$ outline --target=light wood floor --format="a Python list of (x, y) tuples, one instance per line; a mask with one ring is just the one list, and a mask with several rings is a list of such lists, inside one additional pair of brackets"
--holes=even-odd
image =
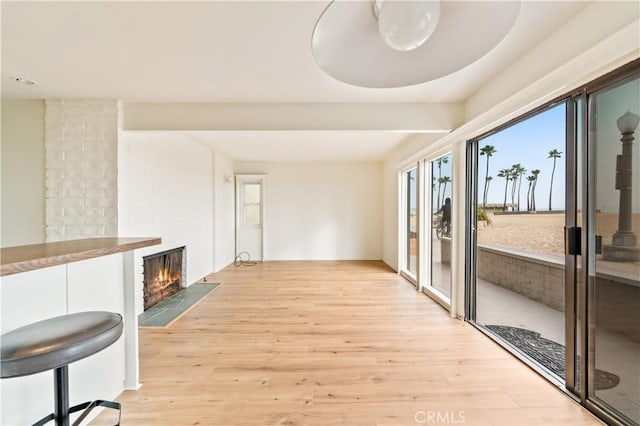
[(124, 392), (119, 399), (123, 404), (122, 425), (318, 425), (404, 425), (427, 424), (501, 425), (588, 425), (600, 423), (579, 405), (468, 324), (449, 317), (445, 311), (380, 262), (271, 262), (251, 267), (229, 267), (208, 279), (223, 284), (167, 329), (141, 329), (141, 390)]

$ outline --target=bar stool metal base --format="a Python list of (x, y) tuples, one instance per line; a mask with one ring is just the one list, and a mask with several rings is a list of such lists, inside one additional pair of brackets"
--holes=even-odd
[(70, 422), (70, 414), (84, 410), (72, 426), (78, 426), (89, 414), (95, 407), (103, 407), (118, 410), (118, 420), (115, 426), (119, 426), (121, 418), (121, 403), (103, 400), (88, 401), (69, 408), (68, 365), (54, 369), (54, 389), (55, 411), (36, 422), (32, 426), (43, 426), (51, 421), (55, 421), (56, 426), (69, 426)]

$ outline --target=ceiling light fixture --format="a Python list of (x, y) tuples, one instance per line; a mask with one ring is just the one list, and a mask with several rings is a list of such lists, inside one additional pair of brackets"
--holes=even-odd
[(390, 88), (414, 85), (437, 79), (456, 72), (481, 58), (499, 44), (510, 31), (519, 15), (521, 1), (485, 1), (481, 0), (457, 1), (416, 0), (412, 1), (380, 0), (366, 1), (347, 1), (333, 0), (317, 20), (312, 37), (312, 51), (317, 64), (331, 76), (343, 82), (356, 86), (372, 88)]
[(417, 48), (426, 42), (436, 29), (440, 14), (440, 1), (407, 1), (373, 0), (373, 10), (378, 22), (378, 32), (388, 46), (398, 51), (409, 51)]
[(15, 76), (17, 77), (12, 77), (12, 80), (20, 84), (27, 86), (32, 86), (37, 85), (39, 84), (35, 81), (31, 79), (25, 77)]

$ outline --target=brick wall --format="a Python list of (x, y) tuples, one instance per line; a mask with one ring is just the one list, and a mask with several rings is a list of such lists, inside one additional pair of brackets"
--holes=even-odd
[[(151, 236), (163, 238), (161, 245), (136, 250), (134, 254), (134, 270), (137, 299), (136, 312), (143, 312), (142, 297), (142, 257), (162, 251), (184, 246), (183, 263), (185, 280), (183, 286), (191, 285), (213, 270), (214, 256), (213, 250), (214, 232), (213, 228), (214, 216), (214, 179), (223, 179), (222, 175), (214, 175), (213, 155), (210, 148), (198, 142), (192, 137), (173, 132), (138, 132), (120, 131), (118, 139), (118, 225), (120, 234), (124, 236)], [(232, 211), (234, 207), (232, 200), (226, 207)], [(225, 183), (232, 191), (233, 183)], [(233, 255), (233, 244), (230, 251)]]
[[(559, 311), (564, 312), (564, 259), (506, 249), (478, 245), (478, 278), (511, 290)], [(597, 329), (605, 330), (622, 335), (632, 341), (640, 342), (640, 280), (633, 276), (612, 272), (598, 271), (595, 282), (596, 290), (594, 294), (596, 310), (594, 319)]]
[(47, 241), (51, 241), (104, 236), (116, 236), (118, 232), (117, 197), (117, 102), (109, 100), (47, 100), (45, 116), (45, 167), (46, 171), (45, 188), (46, 234)]
[(501, 249), (478, 245), (478, 277), (483, 280), (506, 288), (559, 311), (564, 311), (564, 260), (529, 253), (519, 252), (515, 250)]

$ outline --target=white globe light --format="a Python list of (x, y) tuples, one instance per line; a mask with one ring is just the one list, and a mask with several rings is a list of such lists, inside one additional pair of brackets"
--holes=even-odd
[(378, 29), (382, 38), (388, 46), (398, 51), (409, 51), (421, 46), (432, 35), (436, 28), (440, 14), (440, 1), (402, 1), (386, 0), (382, 2), (377, 0), (375, 5), (378, 16)]
[(617, 119), (617, 125), (621, 133), (633, 133), (640, 123), (640, 116), (629, 111), (627, 111), (624, 115)]

